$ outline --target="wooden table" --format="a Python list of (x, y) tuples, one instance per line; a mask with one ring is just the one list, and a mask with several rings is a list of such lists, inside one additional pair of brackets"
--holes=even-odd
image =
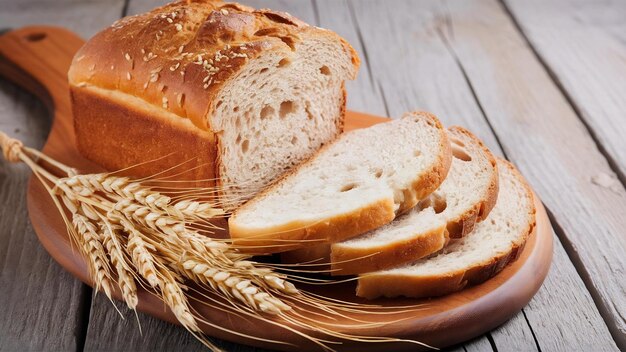
[[(502, 327), (457, 347), (455, 351), (626, 351), (626, 26), (624, 1), (524, 0), (385, 1), (381, 0), (248, 0), (243, 3), (287, 11), (310, 23), (335, 30), (349, 40), (359, 52), (363, 63), (358, 80), (349, 84), (349, 109), (396, 117), (406, 110), (423, 109), (436, 113), (446, 125), (461, 124), (476, 132), (495, 153), (505, 156), (519, 167), (548, 207), (555, 233), (554, 263), (543, 287), (526, 308)], [(77, 350), (128, 351), (203, 350), (203, 346), (183, 329), (141, 314), (137, 318), (120, 304), (121, 317), (103, 295), (92, 297), (93, 291), (62, 270), (41, 247), (29, 223), (25, 202), (26, 180), (30, 174), (24, 165), (0, 165), (0, 350)], [(53, 24), (67, 27), (87, 38), (121, 16), (146, 11), (164, 1), (144, 0), (26, 0), (22, 1), (0, 0), (0, 27), (19, 27), (30, 24)], [(20, 138), (30, 146), (41, 147), (51, 121), (41, 102), (0, 78), (0, 129)], [(225, 342), (217, 343), (226, 350), (249, 351), (254, 349)]]

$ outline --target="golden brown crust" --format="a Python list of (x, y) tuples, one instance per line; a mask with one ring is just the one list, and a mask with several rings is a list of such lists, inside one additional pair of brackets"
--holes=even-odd
[[(451, 149), (445, 129), (438, 119), (432, 114), (425, 112), (414, 112), (428, 119), (428, 123), (437, 128), (441, 136), (441, 141), (436, 163), (419, 177), (411, 183), (410, 189), (405, 190), (403, 201), (400, 205), (398, 210), (394, 211), (394, 199), (384, 199), (349, 213), (336, 216), (313, 223), (294, 222), (276, 227), (258, 230), (253, 233), (246, 229), (238, 226), (235, 220), (239, 211), (244, 211), (250, 206), (281, 185), (286, 179), (313, 160), (315, 156), (295, 167), (281, 177), (251, 200), (236, 210), (229, 220), (229, 232), (234, 243), (247, 253), (262, 254), (282, 252), (312, 245), (340, 241), (351, 238), (382, 226), (390, 222), (400, 213), (415, 206), (419, 200), (425, 197), (438, 188), (445, 178), (451, 164)], [(324, 152), (330, 145), (326, 145), (319, 150), (316, 155)], [(300, 243), (296, 242), (301, 240), (307, 240)], [(286, 243), (280, 241), (290, 241)]]
[(408, 238), (401, 242), (394, 242), (393, 244), (381, 245), (375, 247), (371, 246), (361, 249), (353, 247), (345, 247), (340, 244), (333, 245), (330, 253), (331, 275), (347, 275), (358, 274), (376, 271), (388, 268), (403, 263), (422, 258), (443, 248), (447, 241), (444, 223), (442, 225), (416, 237)]
[(350, 54), (356, 72), (360, 61), (353, 48), (333, 32), (309, 26), (285, 13), (268, 10), (257, 10), (234, 3), (208, 0), (178, 1), (142, 14), (124, 18), (97, 34), (83, 46), (75, 56), (69, 72), (69, 83), (74, 86), (91, 85), (110, 90), (116, 90), (141, 98), (151, 104), (188, 119), (203, 130), (211, 130), (208, 119), (219, 102), (215, 101), (222, 87), (241, 70), (249, 61), (265, 51), (274, 50), (289, 52), (305, 36), (331, 37), (343, 43), (345, 50)]
[[(81, 113), (75, 114), (74, 123), (77, 134), (77, 149), (90, 160), (97, 160), (100, 165), (109, 170), (117, 170), (136, 165), (129, 172), (136, 176), (149, 176), (184, 163), (185, 174), (180, 179), (194, 180), (214, 180), (214, 163), (216, 152), (216, 146), (213, 134), (198, 129), (187, 121), (181, 120), (176, 116), (170, 116), (146, 109), (139, 104), (121, 104), (111, 96), (115, 93), (95, 88), (80, 89), (70, 88), (73, 108)], [(213, 181), (193, 182), (194, 186), (213, 186)], [(125, 138), (114, 138), (121, 135)]]
[(498, 162), (511, 170), (521, 183), (531, 201), (530, 205), (531, 209), (532, 219), (519, 242), (513, 243), (510, 250), (490, 258), (482, 263), (465, 269), (441, 275), (426, 277), (419, 277), (408, 275), (394, 275), (390, 274), (380, 275), (364, 275), (359, 278), (357, 288), (357, 296), (372, 299), (383, 296), (388, 297), (406, 296), (415, 298), (440, 296), (461, 290), (467, 286), (479, 284), (494, 276), (504, 269), (507, 265), (517, 260), (523, 249), (529, 236), (533, 233), (535, 226), (535, 209), (533, 192), (523, 177), (511, 163), (502, 159), (498, 158)]

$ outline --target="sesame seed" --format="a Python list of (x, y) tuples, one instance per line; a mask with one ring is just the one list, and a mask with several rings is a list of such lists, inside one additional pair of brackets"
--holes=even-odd
[(145, 54), (145, 49), (141, 48), (143, 49), (140, 50), (142, 54)]
[(203, 88), (206, 89), (209, 87), (209, 84), (204, 84)]
[(127, 53), (125, 53), (124, 56), (127, 61), (131, 61), (132, 60), (131, 56)]
[(90, 71), (93, 71), (95, 68), (95, 64), (92, 64), (89, 68)]
[(203, 80), (203, 83), (209, 82), (208, 81), (210, 78), (210, 76), (206, 76)]
[(149, 81), (153, 83), (157, 81), (159, 78), (159, 74), (157, 73), (153, 73), (151, 76)]
[(181, 107), (182, 107), (184, 100), (184, 93), (178, 93), (177, 96), (177, 104)]
[(163, 108), (167, 109), (168, 107), (168, 101), (167, 97), (163, 97), (162, 100), (162, 104)]
[(144, 91), (146, 89), (147, 89), (149, 82), (145, 82), (143, 86)]
[(178, 52), (179, 54), (183, 52), (184, 48), (184, 45), (182, 45), (178, 48)]
[(112, 70), (114, 70), (114, 65), (111, 65), (110, 68)]
[(182, 32), (183, 26), (179, 23), (175, 24), (175, 26), (176, 30), (180, 32), (181, 30)]
[(126, 78), (128, 79), (126, 80), (131, 80), (132, 77), (130, 72), (127, 72)]
[(168, 23), (173, 23), (173, 20), (170, 18), (166, 18), (166, 19)]
[(180, 66), (180, 62), (176, 63), (176, 64), (171, 66), (170, 69), (171, 71), (175, 71)]
[(185, 75), (185, 71), (180, 71), (181, 76), (184, 76)]
[(221, 13), (224, 15), (228, 15), (230, 13), (225, 9), (221, 9)]

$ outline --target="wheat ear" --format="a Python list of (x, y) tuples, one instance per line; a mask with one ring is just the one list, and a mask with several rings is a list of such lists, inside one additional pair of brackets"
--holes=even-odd
[(84, 255), (89, 258), (88, 263), (97, 290), (102, 289), (108, 298), (112, 299), (111, 291), (112, 286), (110, 270), (103, 246), (100, 242), (96, 227), (90, 221), (87, 217), (74, 212), (72, 220), (80, 238), (81, 249)]

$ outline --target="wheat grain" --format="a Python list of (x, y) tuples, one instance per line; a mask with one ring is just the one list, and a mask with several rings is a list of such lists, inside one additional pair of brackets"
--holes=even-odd
[(101, 240), (105, 247), (118, 276), (118, 287), (119, 285), (124, 300), (129, 308), (136, 309), (138, 302), (137, 289), (132, 271), (126, 262), (124, 255), (124, 251), (118, 231), (120, 231), (121, 227), (104, 222), (101, 227)]
[(97, 291), (101, 288), (109, 299), (111, 299), (111, 294), (112, 286), (110, 270), (103, 246), (98, 239), (98, 235), (95, 226), (90, 222), (88, 218), (78, 213), (73, 213), (73, 223), (78, 233), (80, 246), (84, 254), (88, 259), (88, 263)]
[(70, 186), (75, 192), (87, 195), (97, 191), (114, 194), (125, 200), (135, 200), (140, 204), (154, 209), (158, 209), (178, 218), (183, 221), (187, 217), (203, 219), (210, 219), (218, 215), (223, 214), (223, 211), (206, 202), (201, 202), (188, 200), (177, 202), (172, 205), (170, 197), (154, 191), (150, 188), (143, 185), (139, 182), (133, 182), (129, 178), (125, 177), (112, 176), (108, 174), (100, 173), (102, 174), (81, 175), (77, 175), (59, 180), (60, 182)]

